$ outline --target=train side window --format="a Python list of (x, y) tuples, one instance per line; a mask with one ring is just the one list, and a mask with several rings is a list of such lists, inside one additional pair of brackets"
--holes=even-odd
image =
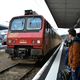
[(50, 37), (53, 38), (53, 31), (51, 26), (50, 29)]
[(49, 23), (47, 23), (48, 31), (49, 29), (49, 35), (51, 31), (50, 32), (50, 27)]
[(51, 27), (49, 30), (49, 34), (51, 35)]
[(53, 29), (52, 30), (52, 38), (54, 38), (55, 33)]
[(55, 31), (53, 37), (56, 38), (56, 34)]
[(49, 26), (47, 22), (46, 25), (46, 32), (49, 33)]

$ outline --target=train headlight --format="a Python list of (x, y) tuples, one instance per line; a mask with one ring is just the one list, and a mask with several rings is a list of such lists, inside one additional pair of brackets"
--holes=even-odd
[(42, 43), (41, 42), (40, 40), (34, 40), (33, 39), (32, 44), (36, 44), (35, 45)]
[(11, 44), (12, 42), (12, 40), (8, 40), (8, 43)]
[(8, 44), (15, 44), (16, 41), (14, 40), (8, 40)]
[(40, 44), (42, 42), (39, 40), (37, 40), (37, 44)]

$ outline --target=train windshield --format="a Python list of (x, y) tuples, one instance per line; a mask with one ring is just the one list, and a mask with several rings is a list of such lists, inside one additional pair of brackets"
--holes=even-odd
[(38, 32), (41, 28), (42, 22), (42, 18), (40, 17), (23, 17), (19, 18), (15, 18), (11, 21), (10, 28), (11, 31), (37, 31), (38, 29)]
[(42, 23), (41, 18), (33, 17), (30, 18), (27, 18), (26, 29), (29, 30), (40, 30), (41, 28), (41, 21)]
[(25, 19), (23, 18), (17, 18), (19, 19), (14, 19), (12, 22), (11, 26), (11, 30), (23, 30), (24, 29)]

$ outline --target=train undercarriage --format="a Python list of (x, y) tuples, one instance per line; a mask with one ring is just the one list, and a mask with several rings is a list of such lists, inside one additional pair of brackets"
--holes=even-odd
[(14, 48), (7, 48), (6, 52), (10, 55), (11, 59), (26, 59), (30, 58), (34, 59), (38, 59), (42, 58), (43, 54), (42, 51), (43, 53), (42, 49), (35, 49), (31, 47), (25, 47), (21, 46), (17, 46)]

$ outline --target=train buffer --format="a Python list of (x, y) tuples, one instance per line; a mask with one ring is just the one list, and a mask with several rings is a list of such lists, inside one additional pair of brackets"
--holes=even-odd
[(65, 53), (64, 42), (62, 42), (62, 44), (58, 47), (54, 53), (50, 58), (43, 66), (40, 70), (34, 77), (32, 80), (58, 80), (58, 75), (60, 70), (63, 69), (64, 65), (64, 59)]

